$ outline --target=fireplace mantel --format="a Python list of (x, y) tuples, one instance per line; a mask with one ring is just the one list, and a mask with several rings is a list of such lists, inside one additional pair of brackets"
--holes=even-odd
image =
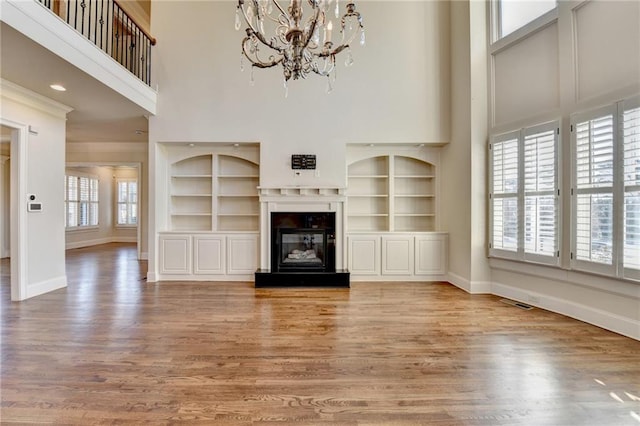
[(260, 270), (267, 270), (271, 269), (271, 213), (280, 212), (315, 212), (319, 213), (334, 212), (336, 220), (335, 231), (336, 269), (345, 269), (346, 262), (345, 237), (345, 214), (346, 188), (330, 187), (287, 186), (283, 187), (258, 187), (260, 207)]

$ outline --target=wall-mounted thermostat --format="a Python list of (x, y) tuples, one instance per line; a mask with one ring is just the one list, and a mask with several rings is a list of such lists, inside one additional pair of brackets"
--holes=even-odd
[(31, 212), (40, 212), (43, 210), (43, 206), (41, 202), (29, 202), (28, 205), (28, 211)]

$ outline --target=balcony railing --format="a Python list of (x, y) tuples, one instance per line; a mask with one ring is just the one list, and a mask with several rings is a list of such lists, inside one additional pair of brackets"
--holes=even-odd
[(121, 8), (116, 0), (38, 0), (94, 44), (108, 54), (149, 86), (151, 79), (151, 47), (156, 44), (156, 40), (136, 23), (134, 19)]

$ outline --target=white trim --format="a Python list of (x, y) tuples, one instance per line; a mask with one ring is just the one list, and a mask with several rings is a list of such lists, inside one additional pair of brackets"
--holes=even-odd
[[(68, 142), (66, 145), (66, 153), (110, 153), (114, 152), (125, 153), (148, 153), (148, 146), (147, 142)], [(66, 166), (73, 165), (73, 167), (94, 166), (98, 164), (102, 166), (116, 166), (120, 165), (134, 167), (142, 163), (139, 162), (128, 162), (124, 161), (120, 162), (107, 161), (103, 162), (90, 162), (68, 162)]]
[(450, 277), (446, 274), (426, 275), (372, 275), (356, 274), (350, 273), (350, 282), (392, 282), (396, 281), (409, 282), (448, 282)]
[(2, 0), (2, 21), (78, 68), (85, 72), (154, 115), (157, 105), (157, 92), (148, 86), (116, 61), (37, 1), (11, 0)]
[(237, 274), (214, 275), (210, 274), (206, 275), (186, 274), (158, 274), (156, 278), (150, 273), (147, 274), (147, 282), (168, 281), (184, 281), (209, 282), (213, 281), (218, 282), (246, 282), (253, 285), (255, 277), (253, 273), (249, 274)]
[(494, 282), (492, 285), (492, 294), (523, 302), (544, 309), (603, 328), (640, 341), (640, 321), (618, 315), (564, 299), (528, 291), (503, 284)]
[(105, 237), (96, 239), (79, 241), (75, 242), (68, 242), (65, 246), (65, 250), (75, 249), (79, 248), (88, 247), (104, 244), (113, 243), (137, 243), (137, 237)]
[(64, 275), (59, 277), (31, 284), (28, 285), (27, 290), (26, 298), (30, 298), (46, 293), (63, 288), (67, 286), (67, 279), (66, 275)]
[(451, 272), (447, 273), (448, 279), (447, 281), (459, 288), (471, 294), (491, 294), (491, 290), (492, 286), (491, 282), (479, 281), (471, 281), (456, 274)]
[(3, 97), (29, 107), (54, 116), (54, 117), (66, 119), (66, 115), (74, 109), (70, 107), (58, 102), (15, 84), (7, 80), (0, 78), (0, 91)]
[[(502, 51), (522, 41), (558, 21), (558, 4), (556, 7), (543, 14), (521, 27), (503, 37), (497, 39), (490, 45), (489, 52), (492, 56)], [(499, 37), (501, 24), (499, 21), (500, 12), (498, 6), (496, 11), (493, 15), (494, 17), (498, 17), (498, 22), (491, 22), (493, 32), (495, 37)]]
[(137, 260), (146, 260), (144, 261), (148, 260), (148, 252), (140, 252), (139, 259)]
[(566, 269), (554, 266), (520, 261), (512, 261), (500, 259), (489, 259), (489, 266), (493, 269), (516, 273), (533, 277), (559, 281), (612, 294), (621, 295), (627, 297), (640, 298), (640, 285), (632, 281), (627, 281), (614, 277), (597, 275), (599, 279), (593, 280), (595, 274), (587, 272)]
[(10, 202), (10, 212), (11, 282), (11, 300), (18, 301), (28, 298), (27, 285), (28, 279), (27, 270), (27, 216), (26, 209), (19, 207), (23, 205), (21, 200), (27, 200), (27, 147), (29, 131), (27, 124), (15, 122), (0, 116), (0, 124), (14, 129), (11, 139), (11, 151)]

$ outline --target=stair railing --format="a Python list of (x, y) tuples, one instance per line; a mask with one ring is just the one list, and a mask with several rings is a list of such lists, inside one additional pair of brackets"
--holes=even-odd
[(151, 77), (151, 47), (156, 44), (156, 40), (144, 29), (119, 5), (117, 0), (37, 0), (53, 12), (88, 39), (148, 85), (150, 85)]

